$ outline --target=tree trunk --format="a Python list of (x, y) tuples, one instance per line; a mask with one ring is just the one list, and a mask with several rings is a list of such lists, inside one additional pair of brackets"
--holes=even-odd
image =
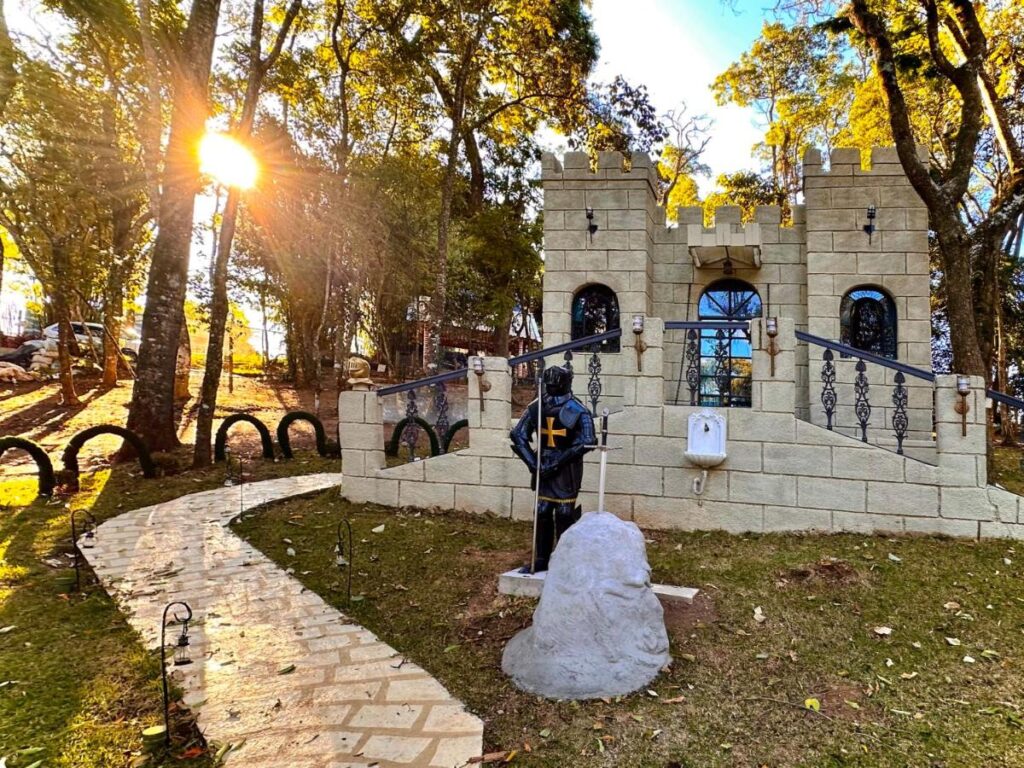
[(120, 332), (121, 316), (123, 309), (123, 288), (120, 270), (112, 265), (108, 272), (104, 301), (103, 314), (104, 333), (103, 342), (103, 370), (102, 385), (108, 388), (116, 386), (118, 379), (118, 366), (120, 358)]
[(75, 390), (72, 367), (71, 345), (74, 341), (71, 316), (71, 310), (68, 299), (70, 292), (67, 287), (69, 260), (68, 255), (63, 245), (55, 245), (52, 253), (54, 277), (54, 289), (52, 293), (52, 303), (58, 326), (58, 358), (61, 404), (67, 407), (76, 407), (82, 405)]
[(184, 301), (186, 293), (195, 199), (199, 186), (199, 171), (195, 148), (203, 132), (208, 110), (207, 100), (213, 50), (221, 0), (193, 0), (180, 61), (180, 75), (176, 83), (163, 189), (159, 206), (159, 227), (150, 266), (137, 375), (126, 426), (141, 436), (152, 451), (174, 450), (180, 444), (177, 436), (174, 391), (177, 353), (184, 324)]
[(213, 264), (209, 336), (204, 373), (196, 422), (196, 432), (193, 464), (197, 467), (208, 466), (211, 462), (211, 445), (212, 425), (216, 408), (218, 388), (223, 366), (223, 350), (226, 324), (229, 307), (227, 285), (228, 265), (236, 221), (240, 194), (238, 189), (230, 188), (228, 195), (219, 235), (219, 244)]
[(932, 217), (941, 256), (944, 275), (954, 372), (972, 375), (983, 376), (987, 381), (989, 372), (982, 356), (975, 313), (972, 272), (972, 258), (970, 242), (962, 225), (955, 220), (938, 214)]
[(425, 368), (440, 361), (435, 359), (440, 353), (441, 330), (444, 322), (447, 293), (447, 264), (449, 244), (449, 233), (458, 161), (460, 134), (453, 120), (452, 134), (449, 143), (441, 189), (441, 198), (438, 222), (438, 234), (436, 256), (436, 273), (434, 290), (429, 311), (429, 339), (423, 351), (422, 361)]

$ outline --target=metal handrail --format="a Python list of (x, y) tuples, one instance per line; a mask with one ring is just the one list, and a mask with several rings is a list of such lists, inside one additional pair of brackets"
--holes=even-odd
[(930, 382), (934, 382), (935, 374), (925, 370), (840, 343), (797, 330), (795, 334), (799, 340), (839, 352), (844, 355), (861, 359)]
[(380, 388), (375, 392), (379, 396), (384, 396), (402, 393), (410, 390), (442, 383), (466, 376), (469, 369), (466, 367), (450, 371), (444, 372), (412, 381)]
[(665, 330), (745, 330), (749, 330), (750, 325), (750, 321), (719, 321), (709, 320), (707, 321), (665, 321), (664, 326)]
[[(538, 350), (508, 359), (508, 365), (512, 367), (545, 357), (588, 346), (621, 337), (622, 333), (621, 327), (601, 334), (597, 334), (550, 347)], [(469, 371), (468, 366), (451, 371), (444, 372), (412, 381), (380, 388), (375, 392), (379, 396), (384, 396), (406, 392), (410, 390), (442, 383), (467, 376)]]
[(617, 328), (600, 334), (585, 337), (531, 352), (508, 359), (508, 365), (512, 367), (553, 355), (574, 350), (618, 338), (622, 335), (622, 328)]
[(998, 391), (990, 389), (986, 389), (986, 396), (997, 402), (1007, 405), (1014, 408), (1024, 410), (1024, 399), (1017, 398)]

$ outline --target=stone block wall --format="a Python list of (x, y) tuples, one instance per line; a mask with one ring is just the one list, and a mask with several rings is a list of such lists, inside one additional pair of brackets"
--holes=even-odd
[[(653, 315), (668, 320), (698, 320), (698, 299), (707, 287), (725, 276), (720, 264), (696, 267), (692, 250), (709, 243), (755, 246), (761, 251), (759, 268), (737, 262), (733, 277), (751, 284), (760, 294), (764, 315), (793, 319), (796, 328), (829, 339), (839, 339), (839, 307), (844, 292), (856, 286), (878, 287), (892, 296), (898, 313), (899, 361), (930, 371), (929, 276), (926, 210), (904, 175), (893, 148), (872, 150), (870, 170), (862, 170), (860, 150), (834, 149), (827, 171), (817, 150), (809, 150), (805, 158), (805, 205), (795, 206), (791, 226), (781, 226), (778, 206), (758, 206), (752, 221), (742, 225), (740, 208), (726, 205), (715, 211), (713, 226), (705, 227), (703, 208), (679, 208), (676, 226), (666, 226), (665, 210), (657, 204), (655, 168), (645, 154), (633, 154), (626, 169), (626, 158), (617, 153), (601, 153), (594, 170), (586, 153), (568, 153), (561, 160), (546, 154), (543, 164), (545, 208), (544, 344), (550, 346), (570, 339), (572, 298), (578, 290), (594, 282), (606, 285), (618, 294), (625, 344), (633, 314)], [(795, 415), (825, 425), (820, 402), (820, 356), (811, 362), (806, 346), (797, 350)], [(910, 451), (933, 458), (930, 387), (910, 378)], [(685, 331), (670, 331), (665, 342), (665, 399), (670, 403), (687, 390), (681, 385)], [(839, 408), (835, 421), (841, 431), (852, 435), (857, 422), (853, 409), (853, 365), (837, 365)], [(603, 356), (606, 394), (615, 408), (631, 366), (623, 353)], [(875, 399), (870, 433), (881, 435), (892, 422), (889, 396)], [(877, 206), (876, 232), (870, 240), (863, 230), (868, 204)], [(890, 392), (893, 372), (879, 370), (875, 388)], [(759, 348), (765, 344), (761, 325), (755, 322), (753, 344)], [(597, 231), (589, 235), (587, 209), (592, 209)]]
[[(804, 155), (804, 191), (806, 207), (808, 331), (831, 341), (840, 339), (840, 303), (844, 293), (856, 287), (867, 286), (883, 290), (894, 299), (897, 315), (897, 360), (931, 372), (930, 280), (927, 209), (907, 179), (894, 148), (875, 148), (871, 153), (871, 167), (864, 170), (859, 149), (833, 149), (828, 169), (823, 168), (821, 152), (811, 148)], [(932, 429), (932, 388), (929, 383), (908, 377), (910, 440), (930, 444)], [(840, 431), (853, 435), (858, 422), (854, 410), (854, 360), (836, 358), (838, 406), (835, 422)], [(886, 371), (884, 377), (871, 382), (884, 393), (873, 399), (871, 426), (876, 430), (891, 425), (892, 409), (887, 393), (891, 392), (893, 371)], [(817, 395), (821, 387), (811, 387), (812, 421), (826, 423)], [(810, 348), (811, 381), (817, 380), (821, 366), (821, 349)], [(877, 206), (876, 230), (870, 238), (865, 232), (868, 206)]]
[[(775, 377), (770, 376), (768, 353), (758, 349), (754, 355), (754, 408), (720, 410), (728, 422), (727, 459), (711, 471), (702, 498), (693, 493), (692, 482), (701, 472), (684, 458), (688, 416), (699, 408), (663, 404), (663, 370), (650, 365), (662, 352), (658, 320), (648, 317), (649, 347), (642, 375), (635, 377), (634, 402), (612, 417), (606, 509), (649, 528), (770, 532), (799, 530), (936, 533), (968, 537), (1005, 535), (1024, 539), (1024, 511), (1021, 497), (986, 484), (986, 419), (983, 381), (973, 378), (967, 437), (962, 436), (953, 375), (936, 377), (936, 464), (928, 464), (823, 428), (795, 417), (797, 356), (793, 320), (781, 320)], [(487, 380), (492, 384), (481, 410), (478, 377), (470, 375), (470, 446), (462, 452), (383, 469), (383, 439), (375, 393), (344, 392), (339, 399), (339, 433), (345, 472), (342, 494), (349, 499), (393, 506), (449, 507), (529, 520), (534, 501), (525, 469), (510, 451), (507, 432), (513, 421), (509, 372), (504, 358), (485, 358)], [(598, 454), (588, 456), (581, 502), (586, 511), (596, 508)]]

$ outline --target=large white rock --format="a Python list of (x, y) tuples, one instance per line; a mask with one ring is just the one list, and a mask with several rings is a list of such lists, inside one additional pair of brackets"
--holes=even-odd
[(606, 512), (587, 513), (564, 534), (555, 550), (532, 625), (514, 636), (504, 650), (502, 669), (520, 689), (553, 699), (585, 699), (622, 695), (645, 687), (670, 660), (662, 607), (650, 585), (650, 572), (643, 535), (637, 526)]

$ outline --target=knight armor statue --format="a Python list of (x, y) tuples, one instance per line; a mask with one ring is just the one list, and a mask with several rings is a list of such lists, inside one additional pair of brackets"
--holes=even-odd
[[(539, 434), (541, 441), (539, 474), (537, 466), (537, 451), (529, 444), (537, 430), (537, 400), (529, 405), (510, 434), (513, 450), (533, 474), (533, 488), (537, 490), (538, 474), (540, 483), (537, 502), (533, 572), (546, 571), (556, 540), (582, 515), (577, 500), (583, 477), (583, 455), (597, 445), (594, 422), (589, 411), (572, 393), (572, 370), (567, 367), (550, 367), (543, 372), (543, 393)], [(521, 570), (530, 573), (530, 565)]]

